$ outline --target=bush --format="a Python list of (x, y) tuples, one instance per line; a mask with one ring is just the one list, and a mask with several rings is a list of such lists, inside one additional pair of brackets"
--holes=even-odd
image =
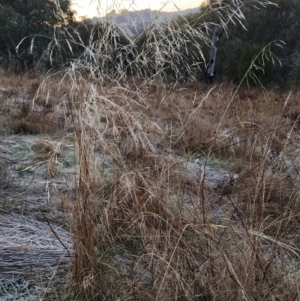
[(300, 84), (300, 53), (295, 53), (292, 58), (291, 66), (291, 70), (288, 77), (291, 82), (296, 85)]
[(266, 85), (273, 81), (274, 77), (273, 72), (273, 66), (272, 55), (268, 48), (258, 45), (248, 46), (247, 44), (242, 50), (238, 63), (238, 77), (241, 82), (245, 77), (247, 80), (247, 84), (253, 86), (259, 85), (261, 84)]

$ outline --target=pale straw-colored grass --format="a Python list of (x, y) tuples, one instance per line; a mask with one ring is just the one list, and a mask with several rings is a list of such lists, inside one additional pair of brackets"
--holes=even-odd
[[(72, 277), (69, 286), (70, 300), (278, 300), (298, 300), (298, 268), (290, 263), (298, 263), (298, 207), (299, 191), (296, 186), (297, 172), (287, 183), (285, 170), (276, 167), (270, 153), (275, 153), (275, 158), (285, 155), (285, 151), (295, 152), (298, 145), (296, 137), (291, 145), (286, 138), (294, 134), (294, 127), (282, 116), (293, 104), (289, 96), (280, 98), (281, 105), (270, 107), (271, 98), (265, 90), (250, 92), (231, 85), (217, 85), (208, 88), (200, 85), (186, 90), (182, 80), (183, 71), (190, 78), (195, 77), (193, 64), (184, 60), (184, 52), (193, 49), (198, 64), (203, 54), (200, 46), (208, 42), (207, 31), (211, 23), (204, 23), (194, 27), (187, 22), (180, 26), (174, 22), (164, 26), (156, 22), (151, 23), (142, 35), (135, 40), (127, 35), (128, 43), (120, 52), (118, 47), (120, 32), (114, 25), (99, 22), (91, 34), (90, 44), (82, 45), (80, 37), (69, 32), (65, 34), (69, 47), (80, 43), (83, 50), (80, 58), (66, 63), (63, 70), (55, 74), (56, 78), (60, 76), (59, 89), (66, 91), (59, 104), (67, 118), (66, 131), (73, 131), (76, 142), (76, 158), (78, 163), (74, 181), (75, 191), (68, 200), (72, 218), (72, 232), (74, 255)], [(207, 187), (209, 166), (216, 158), (225, 166), (236, 170), (238, 177), (232, 175), (229, 180), (214, 187)], [(219, 15), (221, 24), (225, 25), (228, 16), (233, 16), (233, 21), (245, 24), (241, 10), (234, 14), (240, 3), (226, 4), (216, 1), (205, 13), (213, 12)], [(134, 59), (130, 64), (134, 75), (129, 77), (123, 65), (123, 54), (134, 54)], [(40, 92), (47, 94), (52, 78), (51, 71), (40, 86), (34, 99), (35, 102)], [(189, 169), (195, 157), (201, 166), (195, 176), (188, 178)], [(267, 206), (279, 205), (279, 209), (268, 213)], [(266, 6), (270, 2), (254, 1), (254, 5)], [(280, 194), (272, 192), (281, 185)], [(98, 25), (97, 39), (93, 38)], [(167, 83), (173, 77), (176, 83)]]

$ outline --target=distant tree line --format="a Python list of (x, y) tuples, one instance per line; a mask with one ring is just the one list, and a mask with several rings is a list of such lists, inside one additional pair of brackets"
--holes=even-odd
[[(205, 80), (205, 70), (211, 44), (210, 40), (215, 26), (226, 22), (226, 9), (232, 5), (229, 1), (213, 1), (202, 7), (198, 13), (182, 16), (163, 25), (157, 21), (146, 24), (143, 32), (137, 37), (127, 28), (103, 21), (93, 24), (91, 20), (76, 21), (70, 7), (70, 0), (0, 0), (0, 63), (2, 67), (23, 70), (39, 69), (46, 72), (49, 68), (60, 68), (71, 62), (84, 62), (81, 67), (88, 69), (87, 73), (93, 70), (100, 76), (125, 78), (126, 76), (149, 77), (160, 77), (164, 80), (176, 81)], [(246, 19), (229, 22), (220, 40), (216, 60), (216, 80), (238, 83), (243, 80), (251, 85), (259, 83), (266, 85), (272, 83), (284, 85), (288, 82), (296, 84), (300, 82), (300, 2), (296, 0), (275, 0), (275, 4), (265, 7), (245, 4), (241, 10)]]
[[(245, 17), (245, 23), (236, 23), (230, 22), (226, 31), (219, 43), (217, 59), (216, 64), (218, 80), (223, 80), (232, 81), (236, 83), (240, 82), (248, 71), (248, 77), (244, 79), (251, 85), (255, 85), (259, 81), (265, 85), (272, 83), (284, 85), (288, 82), (295, 84), (300, 83), (300, 1), (296, 0), (275, 0), (273, 5), (269, 5), (265, 8), (259, 8), (245, 4), (241, 9)], [(217, 22), (218, 16), (214, 13), (207, 15), (206, 20)], [(250, 68), (253, 64), (255, 64), (254, 68)], [(252, 61), (256, 58), (255, 62)]]
[[(72, 13), (70, 9), (70, 0), (58, 0), (59, 7), (56, 1), (46, 0), (0, 0), (0, 64), (5, 67), (12, 66), (25, 69), (30, 69), (35, 67), (45, 54), (48, 45), (55, 36), (55, 29), (72, 20)], [(25, 38), (23, 42), (19, 45), (20, 41)]]

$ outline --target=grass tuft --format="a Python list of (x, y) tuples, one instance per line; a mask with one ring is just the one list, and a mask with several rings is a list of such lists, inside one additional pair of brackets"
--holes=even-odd
[[(134, 54), (129, 76), (127, 68), (121, 67), (122, 57), (116, 50), (120, 31), (117, 27), (106, 23), (97, 24), (97, 39), (93, 39), (94, 30), (91, 34), (90, 45), (82, 45), (78, 37), (69, 35), (69, 46), (80, 45), (83, 50), (81, 58), (67, 63), (60, 72), (49, 72), (38, 86), (33, 79), (28, 91), (32, 101), (30, 106), (28, 99), (19, 99), (19, 91), (15, 91), (15, 102), (8, 122), (15, 133), (59, 133), (62, 129), (75, 144), (74, 179), (69, 193), (61, 193), (63, 205), (72, 215), (71, 227), (74, 254), (66, 299), (75, 300), (293, 300), (299, 299), (299, 241), (298, 237), (299, 211), (299, 142), (298, 116), (296, 112), (299, 94), (284, 91), (260, 89), (246, 89), (230, 84), (217, 84), (213, 86), (185, 83), (184, 74), (195, 77), (195, 69), (181, 62), (183, 49), (188, 50), (189, 40), (196, 45), (194, 51), (203, 56), (198, 38), (207, 43), (206, 24), (196, 30), (188, 23), (181, 27), (171, 22), (165, 27), (154, 21), (133, 44), (130, 35), (121, 55)], [(33, 148), (36, 157), (50, 162), (60, 154), (60, 147), (48, 139), (41, 139)], [(237, 6), (211, 4), (212, 11), (220, 16), (221, 25), (230, 15), (238, 22), (244, 22), (242, 14), (232, 15)], [(55, 85), (57, 89), (52, 96), (50, 88)], [(50, 176), (57, 173), (49, 167)], [(169, 84), (170, 75), (175, 82)]]

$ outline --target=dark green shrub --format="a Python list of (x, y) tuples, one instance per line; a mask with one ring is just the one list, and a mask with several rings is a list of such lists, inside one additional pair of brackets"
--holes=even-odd
[(238, 61), (238, 76), (240, 81), (245, 80), (247, 84), (252, 86), (261, 85), (261, 84), (266, 85), (273, 81), (274, 78), (272, 54), (267, 47), (264, 47), (260, 45), (255, 45), (251, 46), (247, 46), (243, 47), (241, 53), (240, 57)]
[(295, 85), (299, 85), (300, 83), (300, 53), (295, 53), (292, 58), (291, 65), (290, 64), (291, 69), (289, 73), (288, 78), (291, 83)]

